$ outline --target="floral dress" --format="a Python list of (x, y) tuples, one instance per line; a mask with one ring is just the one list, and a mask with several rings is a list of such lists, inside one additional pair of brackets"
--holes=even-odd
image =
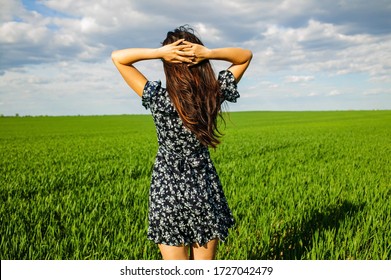
[[(217, 238), (224, 241), (228, 235), (228, 229), (234, 225), (234, 220), (221, 186), (216, 170), (211, 160), (208, 148), (202, 145), (192, 132), (183, 126), (183, 124), (170, 99), (166, 89), (162, 87), (160, 81), (148, 81), (145, 86), (142, 97), (142, 104), (146, 109), (150, 109), (155, 123), (159, 145), (152, 174), (149, 197), (148, 228), (148, 239), (158, 244), (163, 244), (175, 246), (197, 243), (202, 246), (211, 240)], [(239, 95), (233, 74), (227, 70), (219, 72), (218, 80), (223, 94), (221, 102), (226, 101), (235, 102)]]

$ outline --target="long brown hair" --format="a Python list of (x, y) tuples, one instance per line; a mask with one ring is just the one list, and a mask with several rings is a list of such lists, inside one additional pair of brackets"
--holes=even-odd
[[(221, 109), (220, 94), (220, 87), (209, 60), (204, 60), (199, 64), (189, 67), (186, 63), (180, 64), (168, 63), (163, 61), (166, 78), (166, 89), (185, 127), (194, 133), (197, 138), (203, 145), (215, 148), (220, 142), (219, 138), (222, 134), (218, 131), (217, 122), (218, 115), (222, 118), (220, 113)], [(173, 43), (180, 39), (184, 39), (189, 42), (203, 45), (199, 38), (194, 34), (194, 30), (187, 26), (183, 26), (167, 33), (167, 37), (162, 44), (165, 45)]]

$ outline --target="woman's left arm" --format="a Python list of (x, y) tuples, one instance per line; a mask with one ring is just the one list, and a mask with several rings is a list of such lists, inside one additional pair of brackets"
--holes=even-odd
[(147, 79), (133, 64), (139, 61), (154, 59), (162, 59), (171, 63), (191, 63), (191, 56), (182, 51), (187, 45), (180, 45), (184, 40), (179, 40), (173, 43), (156, 49), (146, 48), (133, 48), (114, 51), (111, 56), (114, 63), (127, 84), (140, 96), (142, 96)]

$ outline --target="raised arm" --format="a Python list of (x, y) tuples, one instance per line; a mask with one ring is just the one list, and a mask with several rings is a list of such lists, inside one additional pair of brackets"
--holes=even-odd
[(114, 63), (127, 84), (140, 96), (142, 96), (144, 87), (147, 81), (147, 79), (133, 64), (139, 61), (154, 59), (163, 59), (168, 62), (173, 63), (189, 63), (193, 61), (189, 58), (187, 54), (182, 51), (187, 45), (180, 45), (184, 40), (179, 40), (173, 43), (156, 49), (148, 48), (133, 48), (114, 51), (111, 56)]
[(183, 50), (189, 56), (193, 55), (193, 65), (197, 64), (206, 59), (215, 60), (222, 60), (227, 61), (233, 64), (228, 68), (233, 74), (238, 83), (249, 65), (252, 58), (252, 53), (250, 50), (239, 48), (227, 48), (209, 49), (204, 46), (187, 42), (183, 42), (189, 47)]
[(232, 65), (228, 68), (233, 74), (237, 82), (239, 82), (250, 63), (252, 58), (252, 53), (250, 50), (239, 48), (222, 48), (218, 49), (212, 49), (209, 56), (209, 59), (224, 60), (232, 63)]

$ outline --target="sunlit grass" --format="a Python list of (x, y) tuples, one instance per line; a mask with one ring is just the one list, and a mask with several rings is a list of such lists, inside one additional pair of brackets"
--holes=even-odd
[[(391, 111), (353, 111), (349, 112), (262, 112), (230, 113), (221, 146), (211, 152), (236, 222), (227, 241), (219, 246), (217, 258), (222, 259), (391, 259), (391, 219), (390, 201), (391, 189)], [(0, 259), (160, 259), (156, 245), (146, 240), (149, 181), (157, 147), (155, 131), (151, 116), (133, 116), (0, 118), (0, 237)]]

